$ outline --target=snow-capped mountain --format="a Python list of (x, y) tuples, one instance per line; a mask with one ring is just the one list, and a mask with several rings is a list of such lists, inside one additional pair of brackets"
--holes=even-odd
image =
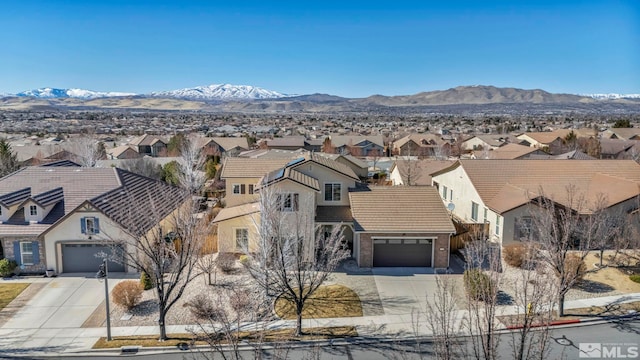
[(626, 99), (640, 99), (640, 94), (625, 94), (610, 93), (606, 94), (582, 94), (582, 96), (590, 97), (599, 100), (605, 100)]
[(100, 92), (75, 88), (68, 89), (50, 88), (40, 88), (38, 89), (28, 90), (15, 94), (15, 96), (22, 97), (51, 98), (72, 98), (89, 99), (109, 97), (129, 96), (137, 94), (132, 93), (118, 92)]
[(169, 91), (153, 92), (149, 95), (155, 97), (164, 97), (199, 100), (243, 100), (272, 99), (286, 97), (287, 95), (274, 91), (252, 86), (246, 85), (216, 84), (212, 84), (207, 86), (200, 86)]

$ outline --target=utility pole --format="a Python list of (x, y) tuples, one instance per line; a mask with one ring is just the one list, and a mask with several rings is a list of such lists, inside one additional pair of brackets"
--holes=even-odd
[(111, 334), (110, 317), (109, 299), (108, 276), (108, 270), (107, 259), (105, 258), (99, 268), (99, 270), (96, 276), (99, 279), (104, 279), (105, 288), (106, 308), (106, 314), (107, 336), (107, 342), (112, 340)]

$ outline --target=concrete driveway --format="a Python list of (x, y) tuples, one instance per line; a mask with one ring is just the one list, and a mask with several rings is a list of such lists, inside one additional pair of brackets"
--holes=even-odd
[[(105, 336), (101, 333), (106, 333), (104, 328), (88, 329), (81, 327), (86, 320), (105, 299), (104, 283), (100, 280), (93, 278), (94, 274), (76, 274), (72, 276), (66, 275), (51, 279), (46, 279), (46, 285), (37, 293), (0, 328), (0, 345), (7, 350), (14, 349), (48, 349), (52, 351), (64, 351), (77, 346), (88, 345), (78, 343), (78, 338), (83, 338), (87, 331), (94, 331), (96, 336)], [(110, 292), (121, 279), (109, 279)]]
[[(394, 268), (373, 268), (372, 271), (378, 292), (384, 311), (385, 315), (410, 315), (414, 311), (424, 312), (426, 308), (427, 299), (433, 299), (433, 294), (437, 287), (433, 268), (405, 267), (398, 267)], [(452, 256), (449, 270), (451, 274), (463, 274), (463, 266), (458, 259)]]

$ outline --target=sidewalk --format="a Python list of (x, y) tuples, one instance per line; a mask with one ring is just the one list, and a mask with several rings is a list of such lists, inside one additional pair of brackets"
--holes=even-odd
[[(0, 333), (0, 356), (7, 354), (21, 355), (51, 353), (72, 353), (90, 350), (94, 343), (101, 337), (106, 336), (106, 328), (70, 328), (24, 329), (1, 328)], [(417, 318), (409, 314), (343, 318), (338, 318), (303, 320), (303, 328), (338, 326), (355, 326), (360, 336), (365, 338), (378, 337), (388, 337), (399, 338), (413, 336), (428, 336), (432, 334), (424, 318), (424, 314)], [(640, 301), (640, 293), (629, 294), (588, 299), (567, 301), (565, 305), (566, 309), (622, 303), (634, 301)], [(129, 327), (112, 327), (112, 336), (151, 335), (159, 334), (158, 326), (133, 326)], [(261, 326), (272, 329), (279, 328), (290, 328), (295, 326), (295, 320), (281, 320), (262, 324), (243, 324), (247, 328)], [(166, 333), (187, 333), (198, 329), (198, 325), (169, 325)], [(511, 306), (501, 307), (501, 315), (516, 314), (518, 309)], [(457, 316), (459, 320), (466, 314), (466, 310), (459, 310)]]

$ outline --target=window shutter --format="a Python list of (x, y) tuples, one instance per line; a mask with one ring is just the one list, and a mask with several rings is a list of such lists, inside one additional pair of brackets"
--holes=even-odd
[(14, 258), (17, 264), (20, 265), (21, 265), (21, 254), (20, 243), (19, 241), (15, 241), (14, 244)]
[(86, 234), (86, 225), (85, 218), (83, 217), (80, 219), (81, 223), (81, 232), (82, 234)]
[(34, 265), (40, 264), (38, 263), (40, 262), (39, 255), (39, 242), (37, 241), (36, 241), (32, 242), (33, 261)]
[(241, 184), (241, 194), (245, 194), (246, 189), (244, 188), (246, 188), (245, 184)]
[(94, 232), (95, 234), (99, 234), (100, 233), (99, 218), (95, 217), (94, 220)]
[(293, 195), (293, 201), (292, 208), (293, 206), (293, 211), (298, 211), (299, 195), (300, 194), (296, 193), (294, 194)]

